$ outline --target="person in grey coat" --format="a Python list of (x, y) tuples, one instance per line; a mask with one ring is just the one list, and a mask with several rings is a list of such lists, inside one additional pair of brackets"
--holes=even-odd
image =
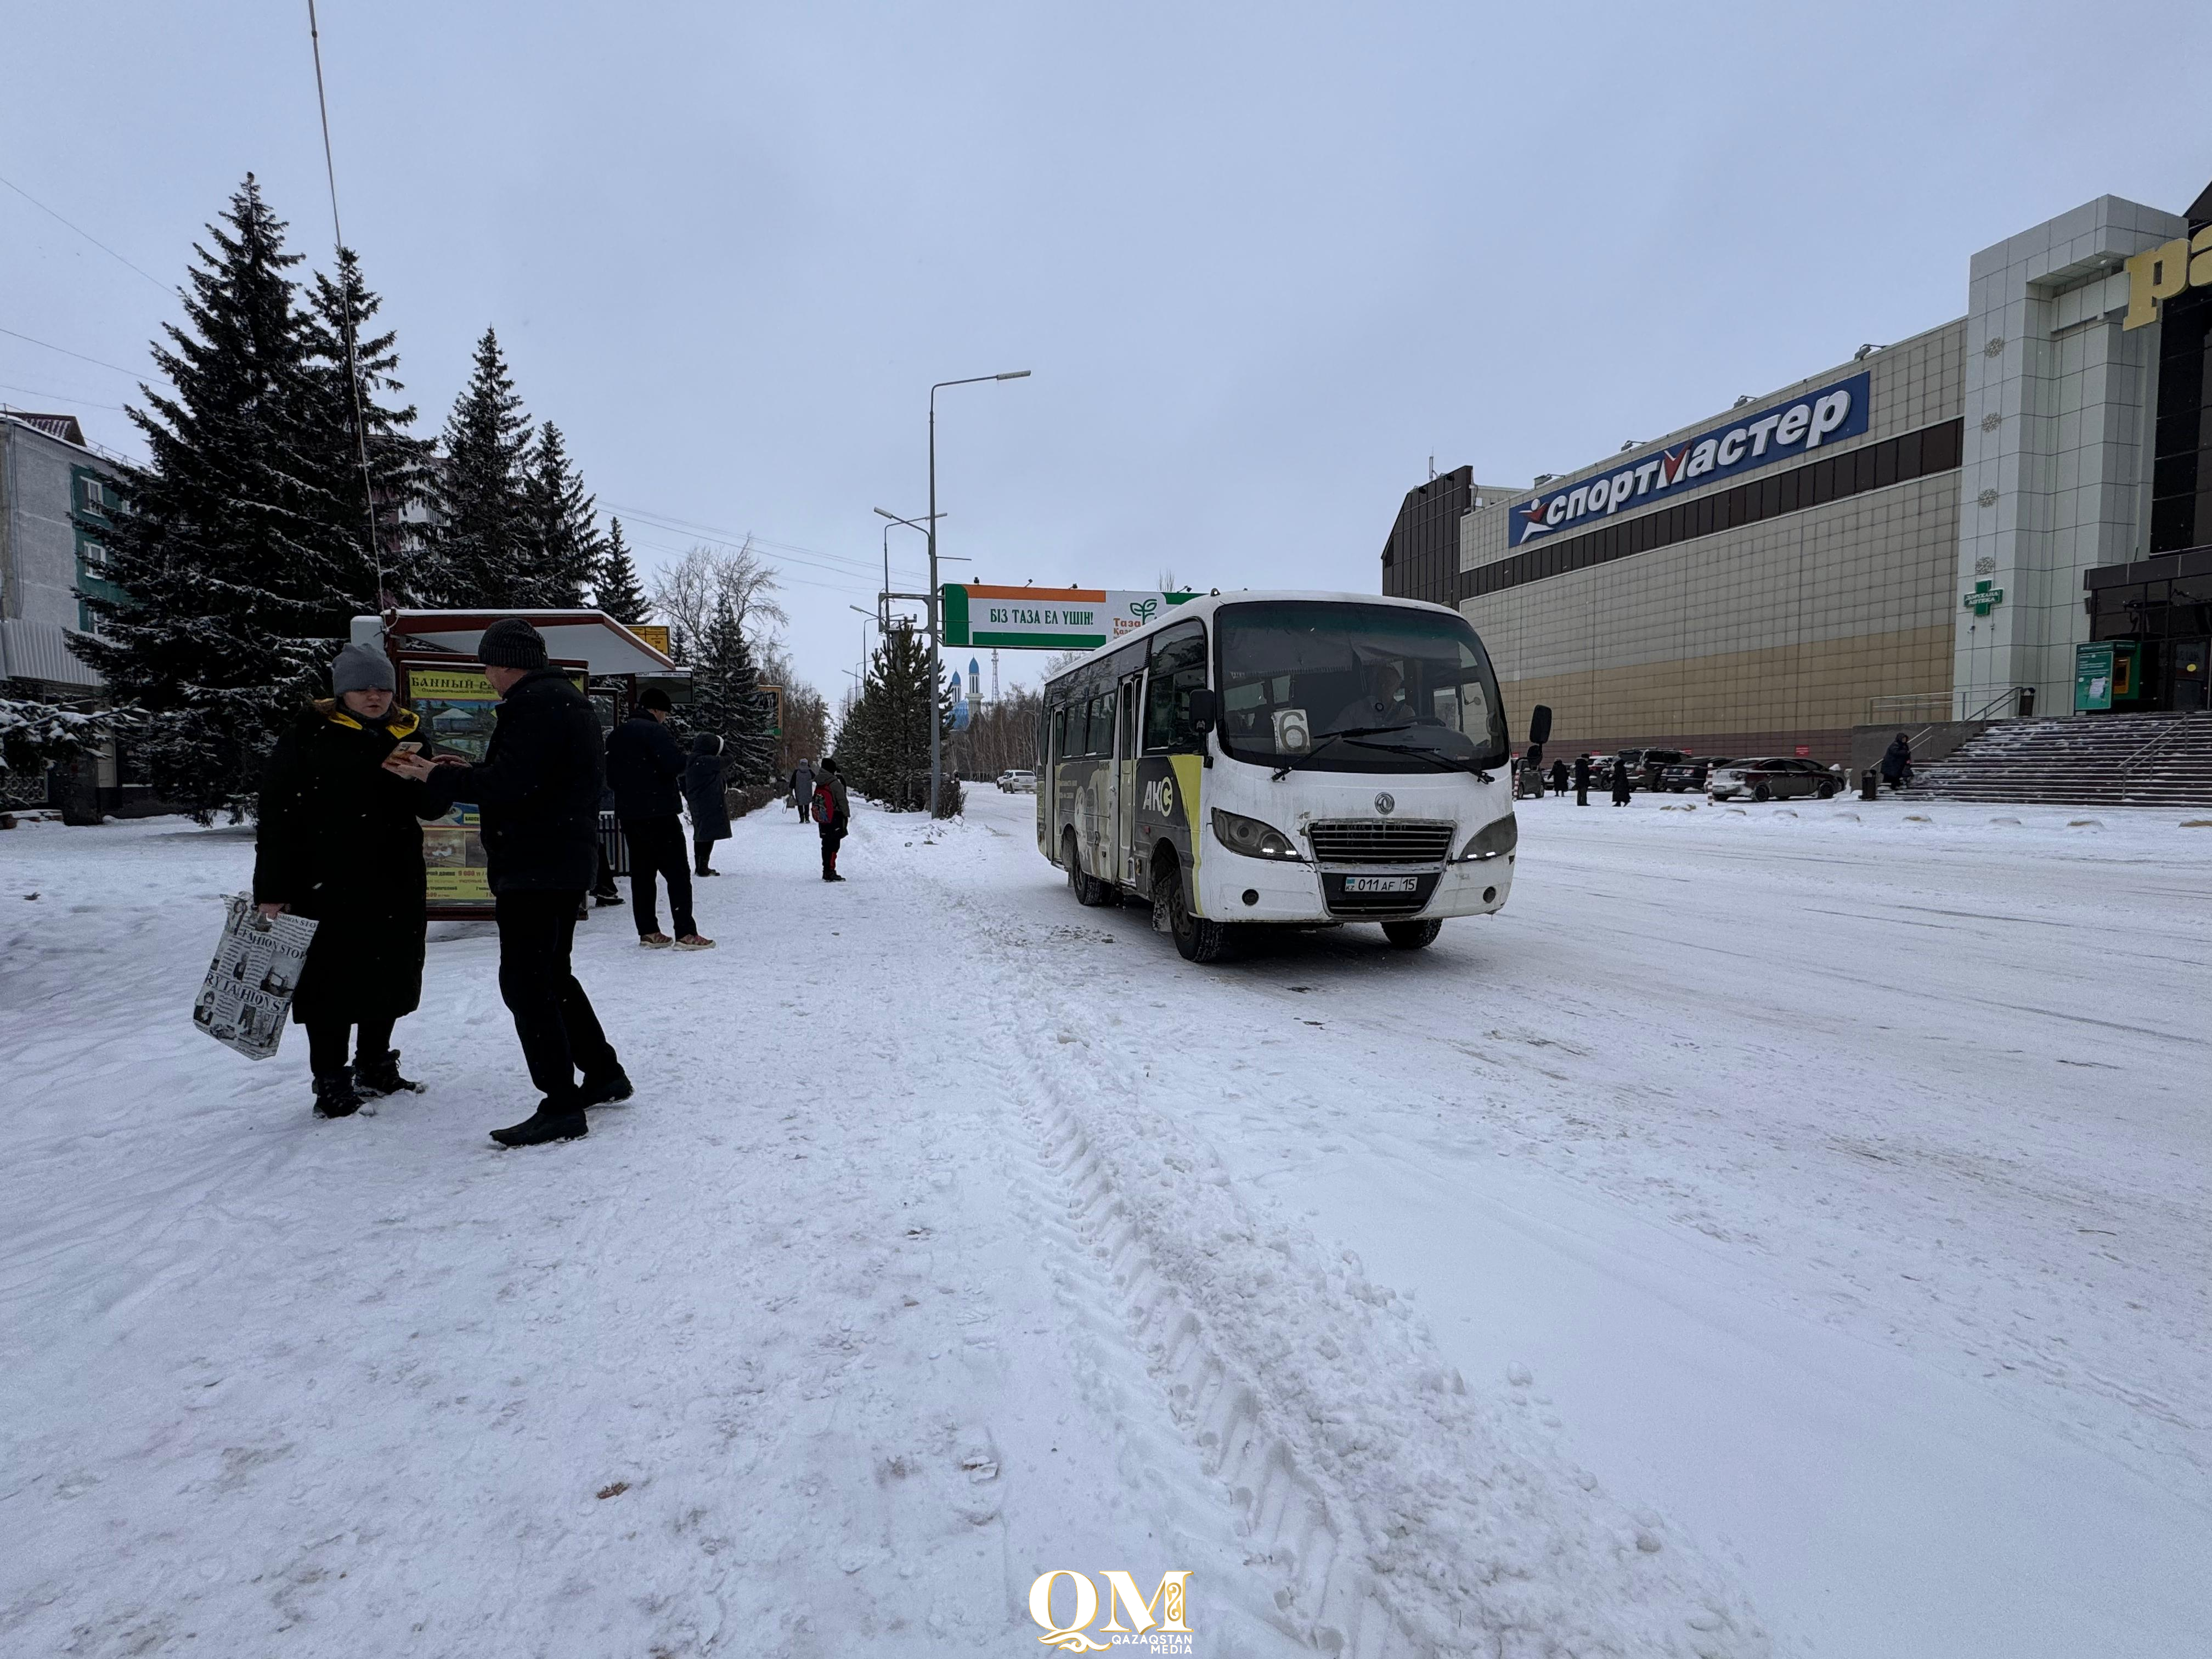
[(810, 761), (803, 758), (791, 776), (791, 803), (797, 811), (799, 821), (803, 826), (811, 821), (811, 810), (816, 780), (816, 775)]
[(696, 874), (702, 878), (719, 875), (710, 864), (713, 844), (732, 836), (726, 795), (721, 754), (723, 739), (714, 733), (700, 732), (694, 736), (682, 786), (691, 821)]

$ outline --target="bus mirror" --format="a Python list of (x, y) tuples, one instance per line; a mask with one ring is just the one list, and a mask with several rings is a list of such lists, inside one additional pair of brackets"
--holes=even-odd
[(1532, 710), (1529, 733), (1530, 745), (1540, 748), (1547, 742), (1553, 725), (1553, 711), (1547, 705), (1536, 705)]
[(1218, 692), (1209, 688), (1199, 688), (1189, 693), (1188, 713), (1192, 728), (1201, 736), (1211, 732), (1218, 722), (1219, 713), (1219, 699)]

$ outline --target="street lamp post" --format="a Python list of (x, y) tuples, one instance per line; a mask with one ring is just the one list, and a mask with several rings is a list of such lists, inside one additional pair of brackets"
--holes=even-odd
[(928, 404), (928, 514), (927, 520), (930, 568), (928, 601), (932, 695), (930, 708), (931, 750), (930, 811), (933, 819), (939, 814), (941, 797), (942, 763), (941, 723), (937, 717), (937, 699), (942, 693), (940, 605), (936, 527), (938, 517), (935, 470), (934, 401), (936, 391), (957, 386), (1028, 378), (1032, 371), (1020, 370), (936, 383), (930, 387)]

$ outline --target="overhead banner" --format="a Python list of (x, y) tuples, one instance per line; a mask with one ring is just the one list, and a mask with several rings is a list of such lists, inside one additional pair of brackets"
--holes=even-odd
[(1509, 544), (1516, 548), (1554, 532), (1583, 527), (1623, 511), (1649, 504), (1650, 498), (1670, 489), (1703, 485), (1808, 453), (1824, 445), (1861, 435), (1868, 430), (1869, 375), (1865, 372), (1807, 392), (1662, 450), (1617, 464), (1608, 473), (1511, 507)]
[(1149, 623), (1169, 609), (1196, 597), (1193, 592), (1132, 592), (945, 584), (941, 590), (945, 645), (954, 647), (1077, 650), (1094, 648)]

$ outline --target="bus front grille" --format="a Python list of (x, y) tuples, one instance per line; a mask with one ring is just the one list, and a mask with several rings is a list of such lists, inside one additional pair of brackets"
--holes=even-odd
[(1319, 821), (1309, 824), (1307, 833), (1316, 861), (1322, 866), (1442, 865), (1449, 857), (1455, 826), (1449, 822), (1376, 820)]

